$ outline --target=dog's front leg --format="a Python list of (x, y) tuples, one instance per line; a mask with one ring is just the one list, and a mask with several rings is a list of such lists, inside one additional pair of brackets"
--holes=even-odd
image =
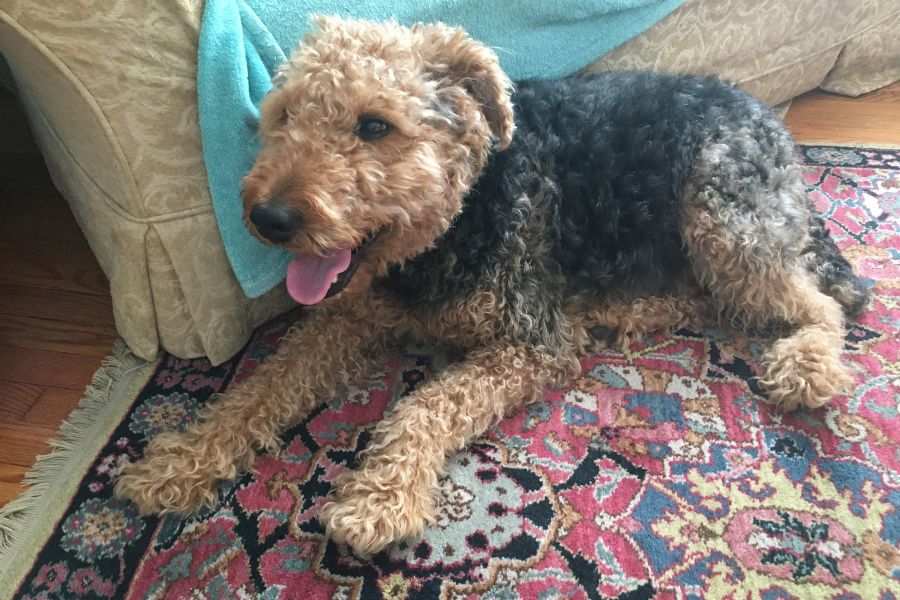
[(577, 363), (573, 354), (560, 358), (531, 348), (504, 347), (476, 351), (460, 363), (453, 365), (403, 399), (377, 426), (357, 470), (344, 473), (335, 484), (335, 499), (322, 508), (320, 519), (333, 539), (345, 542), (359, 554), (365, 556), (379, 551), (393, 541), (420, 535), (426, 523), (433, 519), (434, 497), (447, 455), (460, 449), (508, 412), (535, 398), (547, 384), (571, 374)]
[(151, 440), (142, 459), (125, 467), (116, 484), (116, 495), (133, 500), (143, 514), (160, 512), (189, 513), (200, 507), (214, 504), (217, 499), (217, 485), (251, 466), (259, 449), (274, 450), (278, 448), (280, 431), (295, 421), (334, 391), (337, 386), (359, 376), (368, 366), (370, 351), (378, 347), (383, 334), (371, 312), (346, 303), (319, 309), (305, 322), (291, 330), (281, 343), (278, 352), (264, 362), (253, 376), (230, 389), (219, 399), (206, 407), (197, 422), (183, 432), (167, 432)]

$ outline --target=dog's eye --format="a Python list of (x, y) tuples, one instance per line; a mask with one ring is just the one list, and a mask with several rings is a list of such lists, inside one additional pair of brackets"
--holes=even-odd
[(356, 131), (357, 135), (362, 139), (368, 141), (380, 139), (389, 133), (392, 127), (389, 123), (377, 117), (361, 117), (358, 123)]

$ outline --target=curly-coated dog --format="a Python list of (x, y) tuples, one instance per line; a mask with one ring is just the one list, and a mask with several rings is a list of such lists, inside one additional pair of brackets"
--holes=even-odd
[(286, 278), (289, 293), (302, 304), (318, 305), (256, 374), (206, 408), (201, 421), (181, 433), (166, 433), (151, 441), (144, 459), (125, 468), (116, 489), (145, 512), (187, 512), (216, 501), (217, 484), (252, 466), (257, 451), (278, 449), (280, 431), (364, 372), (370, 360), (403, 336), (459, 348), (462, 359), (400, 400), (376, 427), (357, 468), (342, 475), (319, 517), (330, 535), (363, 555), (378, 551), (392, 541), (419, 534), (434, 512), (434, 494), (447, 456), (553, 384), (574, 376), (594, 328), (617, 331), (620, 342), (653, 329), (682, 325), (708, 313), (753, 326), (783, 325), (789, 332), (769, 347), (760, 379), (772, 402), (788, 409), (820, 406), (852, 382), (840, 360), (845, 316), (860, 312), (869, 294), (834, 245), (806, 196), (790, 135), (769, 108), (730, 85), (706, 77), (629, 73), (519, 83), (514, 90), (491, 51), (459, 30), (440, 25), (411, 27), (320, 17), (317, 28), (282, 69), (262, 109), (262, 151), (244, 182), (245, 217), (255, 236), (295, 253)]

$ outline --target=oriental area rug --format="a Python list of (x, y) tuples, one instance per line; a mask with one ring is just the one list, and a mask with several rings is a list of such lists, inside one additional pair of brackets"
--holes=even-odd
[(27, 599), (69, 598), (200, 599), (493, 599), (792, 598), (886, 600), (900, 596), (900, 403), (900, 230), (900, 154), (896, 150), (803, 146), (805, 183), (842, 249), (874, 289), (874, 302), (858, 321), (848, 325), (844, 359), (855, 375), (855, 389), (823, 408), (781, 415), (766, 403), (752, 376), (767, 340), (714, 328), (648, 336), (623, 352), (602, 349), (582, 360), (582, 377), (498, 424), (469, 448), (449, 458), (449, 475), (441, 482), (439, 517), (422, 539), (399, 544), (363, 562), (324, 537), (317, 515), (334, 479), (366, 444), (368, 431), (390, 405), (439, 370), (446, 360), (437, 350), (409, 349), (384, 357), (377, 370), (285, 433), (282, 453), (258, 458), (256, 471), (226, 485), (219, 506), (190, 518), (140, 518), (131, 505), (111, 497), (112, 481), (122, 465), (141, 456), (148, 439), (167, 428), (186, 426), (209, 397), (251, 373), (276, 348), (290, 317), (263, 326), (239, 355), (222, 365), (167, 356), (144, 366), (121, 350), (98, 375), (83, 404), (60, 433), (56, 452), (38, 463), (30, 477), (32, 489), (0, 513), (0, 596)]

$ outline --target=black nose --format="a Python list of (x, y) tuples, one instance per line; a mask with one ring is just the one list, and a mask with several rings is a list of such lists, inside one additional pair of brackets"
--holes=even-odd
[(250, 220), (255, 226), (260, 235), (274, 243), (283, 243), (289, 241), (302, 225), (302, 218), (299, 213), (277, 202), (271, 200), (254, 206), (251, 210), (249, 216)]

